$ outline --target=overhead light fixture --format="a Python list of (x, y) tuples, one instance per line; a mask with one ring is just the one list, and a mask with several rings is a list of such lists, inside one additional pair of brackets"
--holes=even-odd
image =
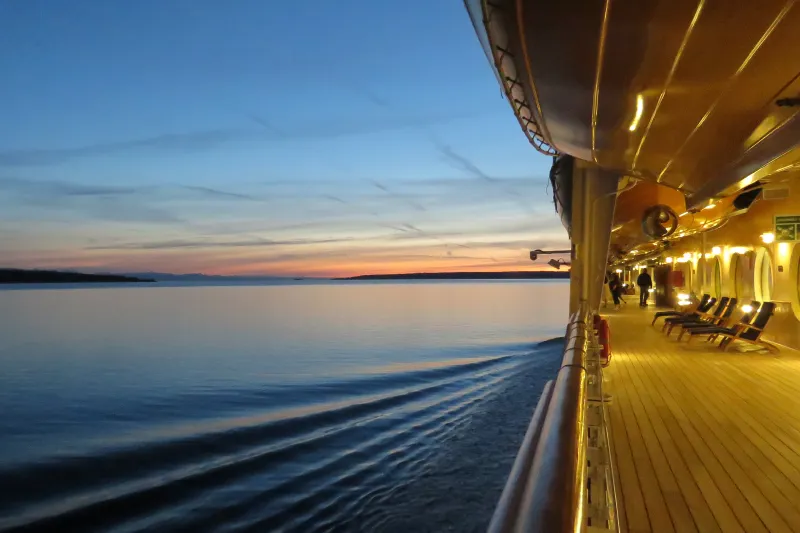
[(705, 253), (704, 256), (705, 259), (708, 259), (712, 257), (713, 255), (710, 253)]
[(690, 259), (692, 256), (691, 252), (687, 252), (683, 254), (683, 258), (688, 259)]
[(716, 256), (721, 254), (721, 247), (717, 246), (713, 246), (715, 247), (712, 247), (712, 253), (715, 257)]
[(771, 232), (767, 232), (760, 235), (761, 239), (763, 243), (768, 244), (774, 242), (775, 238), (775, 234)]
[(673, 258), (671, 257), (667, 257), (665, 260), (666, 263), (669, 264), (673, 262)]
[(643, 113), (644, 105), (643, 95), (639, 94), (638, 93), (636, 101), (636, 108), (635, 115), (629, 127), (629, 131), (634, 132), (637, 128)]
[(623, 272), (622, 269), (616, 269), (615, 272), (617, 273), (621, 273)]
[(732, 247), (730, 248), (730, 252), (736, 254), (744, 254), (748, 252), (750, 250), (746, 247), (740, 246), (735, 246), (737, 247)]

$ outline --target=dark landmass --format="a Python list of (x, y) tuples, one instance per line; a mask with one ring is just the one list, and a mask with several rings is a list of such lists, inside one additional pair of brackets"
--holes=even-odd
[(5, 269), (0, 269), (0, 284), (41, 283), (105, 283), (128, 282), (150, 282), (155, 281), (152, 279), (145, 279), (120, 275), (102, 274), (88, 274), (72, 272), (37, 270)]
[(430, 273), (387, 274), (369, 275), (364, 275), (352, 277), (340, 278), (335, 278), (341, 280), (404, 280), (411, 279), (428, 280), (451, 279), (465, 279), (469, 280), (478, 279), (569, 279), (569, 271), (509, 271), (507, 272), (452, 272)]
[(155, 281), (196, 282), (233, 281), (261, 281), (291, 279), (290, 278), (275, 276), (238, 276), (208, 275), (199, 273), (181, 274), (176, 274), (156, 272), (145, 272), (127, 273), (120, 274), (125, 276), (142, 277), (155, 280)]

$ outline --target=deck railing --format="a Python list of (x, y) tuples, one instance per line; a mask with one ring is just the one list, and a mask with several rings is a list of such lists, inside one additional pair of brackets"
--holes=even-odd
[(602, 388), (602, 366), (599, 359), (599, 348), (592, 324), (593, 315), (584, 308), (571, 316), (566, 331), (564, 354), (561, 367), (555, 380), (548, 382), (545, 386), (488, 529), (489, 533), (525, 532), (569, 533), (588, 531), (617, 531), (611, 444), (605, 406), (606, 400)]

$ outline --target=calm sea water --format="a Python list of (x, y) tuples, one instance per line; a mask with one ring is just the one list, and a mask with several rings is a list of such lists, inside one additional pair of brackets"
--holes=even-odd
[(563, 334), (567, 311), (568, 284), (558, 281), (496, 282), (362, 282), (210, 286), (129, 286), (0, 290), (0, 530), (51, 531), (482, 531), (487, 525), (544, 382), (556, 374), (561, 344), (539, 342)]

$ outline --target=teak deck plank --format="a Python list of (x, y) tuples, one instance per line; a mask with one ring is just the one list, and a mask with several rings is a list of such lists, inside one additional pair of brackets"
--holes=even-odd
[(624, 532), (781, 532), (800, 531), (800, 353), (784, 348), (778, 356), (764, 352), (722, 352), (702, 341), (688, 344), (660, 334), (660, 320), (656, 327), (649, 326), (654, 309), (629, 308), (603, 313), (609, 320), (612, 334), (612, 362), (605, 372), (605, 390), (612, 395), (609, 413), (617, 478), (618, 508)]

